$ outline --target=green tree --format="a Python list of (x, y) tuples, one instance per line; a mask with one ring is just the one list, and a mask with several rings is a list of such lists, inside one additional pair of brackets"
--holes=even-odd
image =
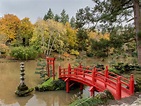
[[(97, 29), (109, 32), (113, 32), (111, 31), (116, 27), (122, 26), (124, 24), (122, 24), (123, 22), (127, 24), (132, 19), (134, 19), (134, 21), (136, 32), (137, 52), (138, 50), (138, 62), (141, 66), (141, 42), (141, 32), (141, 19), (140, 4), (140, 0), (93, 0), (95, 5), (94, 8), (89, 10), (87, 9), (92, 15), (86, 15), (90, 17), (86, 18), (90, 21), (88, 22), (92, 24), (94, 23), (93, 27), (90, 28), (95, 29)], [(85, 20), (86, 14), (85, 9), (81, 9), (81, 12), (80, 9), (76, 15), (78, 14), (79, 18), (78, 16), (79, 22), (78, 27), (82, 27), (87, 24), (87, 20)], [(134, 17), (132, 17), (132, 15), (134, 12)]]
[(85, 13), (83, 9), (79, 9), (77, 13), (76, 14), (76, 28), (82, 28), (85, 24), (85, 20), (84, 13)]
[(110, 45), (109, 44), (109, 40), (101, 38), (99, 41), (97, 41), (94, 39), (89, 40), (91, 41), (91, 42), (92, 47), (91, 45), (92, 52), (93, 54), (98, 57), (104, 57), (108, 56), (109, 47)]
[(50, 7), (47, 13), (47, 15), (46, 13), (43, 19), (46, 20), (50, 19), (54, 19), (54, 15), (51, 9)]
[(87, 48), (88, 44), (87, 46), (88, 42), (88, 38), (87, 31), (85, 29), (81, 28), (82, 29), (78, 29), (77, 34), (78, 46), (78, 50), (83, 51), (81, 50), (85, 50), (86, 52)]
[(76, 26), (75, 18), (73, 16), (70, 20), (71, 27), (73, 28), (77, 27)]
[(69, 15), (65, 13), (67, 12), (63, 9), (61, 13), (60, 22), (64, 24), (67, 22), (69, 22)]
[(54, 18), (55, 21), (60, 22), (60, 17), (57, 13)]
[(94, 20), (93, 15), (89, 7), (87, 5), (87, 7), (83, 9), (79, 9), (79, 10), (76, 14), (76, 27), (79, 28), (83, 28), (84, 26), (88, 28), (90, 28), (90, 25), (93, 26), (91, 25), (96, 26), (94, 25), (95, 23), (94, 22), (95, 18)]

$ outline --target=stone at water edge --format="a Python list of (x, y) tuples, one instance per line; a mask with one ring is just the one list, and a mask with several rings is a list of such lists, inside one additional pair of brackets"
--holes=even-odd
[(15, 92), (16, 95), (20, 97), (24, 97), (30, 95), (31, 93), (34, 89), (35, 88), (30, 88), (30, 89), (24, 84), (22, 84), (20, 83), (16, 91)]
[(25, 75), (24, 70), (25, 72), (24, 68), (24, 64), (22, 61), (20, 64), (20, 71), (21, 71), (20, 75), (21, 75), (20, 79), (20, 83), (16, 91), (15, 92), (16, 95), (20, 97), (24, 97), (30, 95), (30, 94), (34, 89), (35, 88), (31, 88), (29, 89), (24, 82), (24, 78), (25, 80), (24, 75)]
[(24, 97), (30, 95), (31, 93), (34, 89), (35, 88), (31, 88), (23, 91), (21, 91), (17, 89), (17, 92), (16, 90), (15, 94), (20, 97)]

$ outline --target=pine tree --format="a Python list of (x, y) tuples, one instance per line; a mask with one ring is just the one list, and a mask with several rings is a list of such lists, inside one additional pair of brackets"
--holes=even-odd
[(65, 13), (67, 12), (63, 9), (61, 13), (60, 22), (62, 22), (64, 24), (67, 22), (69, 22), (69, 15)]
[(55, 21), (60, 22), (60, 17), (57, 13), (54, 18)]
[(73, 16), (70, 21), (71, 27), (74, 28), (76, 27), (75, 18)]
[(47, 15), (46, 13), (43, 19), (46, 20), (50, 19), (54, 19), (54, 15), (51, 9), (50, 7), (47, 13)]

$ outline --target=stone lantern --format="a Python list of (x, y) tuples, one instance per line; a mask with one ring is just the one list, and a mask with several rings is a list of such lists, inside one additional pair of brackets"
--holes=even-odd
[(21, 70), (20, 76), (21, 74), (20, 78), (20, 82), (19, 86), (18, 86), (16, 91), (15, 94), (21, 97), (23, 96), (27, 96), (35, 89), (31, 88), (29, 89), (26, 85), (24, 81), (25, 78), (24, 77), (25, 73), (23, 72), (25, 71), (24, 68), (24, 62), (21, 62), (20, 65), (20, 72)]

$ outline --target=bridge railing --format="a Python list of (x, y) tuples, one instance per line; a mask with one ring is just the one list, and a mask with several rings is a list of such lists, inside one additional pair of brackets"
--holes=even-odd
[[(132, 74), (130, 77), (130, 79), (128, 79), (122, 76), (120, 76), (114, 73), (108, 71), (108, 67), (106, 67), (106, 70), (102, 72), (97, 72), (97, 73), (96, 77), (97, 75), (96, 79), (102, 81), (105, 85), (105, 90), (107, 85), (114, 89), (116, 90), (114, 91), (116, 91), (114, 95), (115, 95), (117, 99), (120, 99), (121, 97), (121, 90), (123, 90), (129, 94), (132, 95), (134, 92), (134, 79)], [(101, 78), (97, 78), (98, 76)]]

